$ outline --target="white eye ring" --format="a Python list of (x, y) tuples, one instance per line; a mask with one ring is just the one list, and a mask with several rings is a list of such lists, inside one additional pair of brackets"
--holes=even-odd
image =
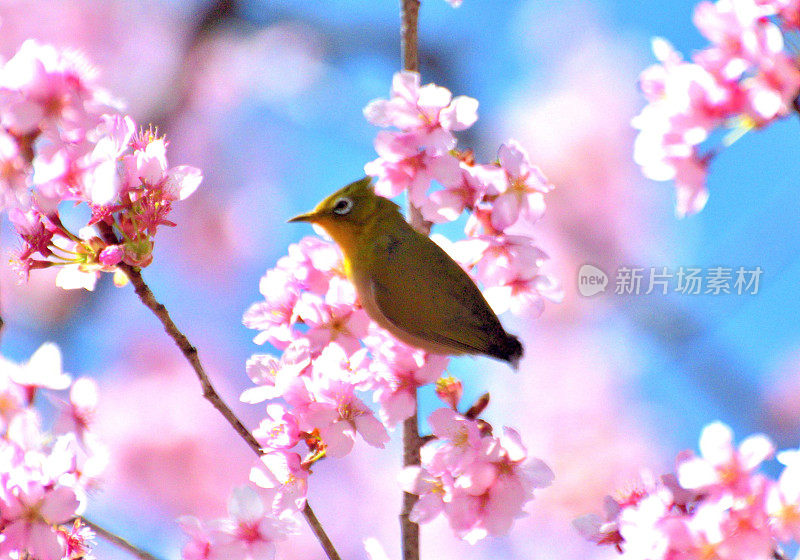
[(333, 210), (334, 213), (340, 215), (346, 215), (352, 210), (353, 206), (353, 202), (351, 199), (344, 197), (340, 198), (334, 203)]

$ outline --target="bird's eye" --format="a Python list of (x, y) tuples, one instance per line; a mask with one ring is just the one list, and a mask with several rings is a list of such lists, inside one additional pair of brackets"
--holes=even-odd
[(348, 198), (344, 197), (338, 199), (335, 203), (333, 207), (333, 213), (340, 215), (344, 215), (348, 214), (351, 210), (353, 206), (353, 201)]

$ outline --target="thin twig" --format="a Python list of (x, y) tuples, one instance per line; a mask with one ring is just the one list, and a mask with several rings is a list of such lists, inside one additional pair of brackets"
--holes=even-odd
[(309, 526), (330, 560), (341, 560), (333, 544), (328, 536), (307, 501), (302, 513)]
[[(420, 560), (420, 544), (419, 525), (410, 520), (411, 512), (419, 497), (413, 493), (403, 492), (403, 504), (400, 516), (402, 552), (402, 560)], [(403, 467), (416, 466), (421, 464), (420, 455), (421, 440), (418, 430), (418, 416), (416, 410), (412, 417), (405, 420), (403, 424)]]
[(194, 370), (203, 388), (203, 395), (222, 415), (258, 456), (264, 455), (259, 443), (222, 399), (213, 386), (200, 361), (197, 350), (173, 322), (165, 306), (157, 301), (154, 295), (145, 282), (139, 269), (121, 262), (118, 267), (123, 270), (131, 281), (135, 292), (144, 305), (158, 317), (167, 333), (174, 341)]
[(134, 545), (125, 539), (100, 526), (84, 517), (79, 517), (80, 521), (106, 540), (119, 547), (124, 549), (134, 556), (143, 560), (160, 560), (159, 557), (153, 555), (145, 551)]
[[(401, 53), (403, 70), (419, 72), (418, 36), (418, 17), (420, 5), (420, 0), (401, 0)], [(410, 520), (411, 511), (418, 500), (418, 495), (403, 492), (403, 505), (400, 516), (402, 550), (403, 560), (420, 560), (420, 542), (419, 525)], [(422, 444), (418, 429), (418, 418), (416, 410), (412, 417), (405, 420), (403, 424), (403, 463), (404, 467), (420, 465), (420, 448)], [(431, 224), (425, 221), (420, 210), (408, 200), (408, 219), (412, 227), (427, 235), (430, 231)], [(415, 393), (415, 409), (418, 400)]]
[(401, 0), (401, 51), (402, 65), (404, 70), (418, 72), (419, 68), (418, 41), (418, 16), (420, 5), (420, 0)]
[[(255, 438), (227, 405), (214, 388), (200, 361), (197, 350), (173, 322), (165, 306), (157, 301), (154, 295), (143, 279), (140, 269), (121, 262), (118, 267), (124, 271), (133, 285), (135, 292), (144, 305), (153, 312), (162, 324), (166, 332), (173, 340), (194, 370), (203, 388), (203, 395), (220, 413), (254, 452), (259, 458), (265, 453)], [(307, 501), (302, 513), (326, 554), (329, 560), (342, 560)], [(108, 243), (115, 244), (119, 242), (110, 225), (99, 221), (98, 226), (104, 239)]]

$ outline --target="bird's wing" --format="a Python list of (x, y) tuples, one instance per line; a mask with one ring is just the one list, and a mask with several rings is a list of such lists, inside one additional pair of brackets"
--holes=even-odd
[(394, 327), (415, 337), (452, 349), (456, 353), (486, 353), (497, 340), (503, 340), (507, 335), (474, 282), (447, 253), (427, 237), (409, 228), (405, 230), (383, 235), (376, 244), (370, 263), (370, 274), (372, 295), (379, 310)]

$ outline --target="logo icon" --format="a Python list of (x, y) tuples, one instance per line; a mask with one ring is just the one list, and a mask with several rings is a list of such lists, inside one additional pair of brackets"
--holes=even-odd
[(581, 295), (585, 297), (590, 297), (604, 291), (608, 283), (608, 277), (605, 272), (595, 266), (588, 264), (583, 264), (578, 271), (578, 290)]

